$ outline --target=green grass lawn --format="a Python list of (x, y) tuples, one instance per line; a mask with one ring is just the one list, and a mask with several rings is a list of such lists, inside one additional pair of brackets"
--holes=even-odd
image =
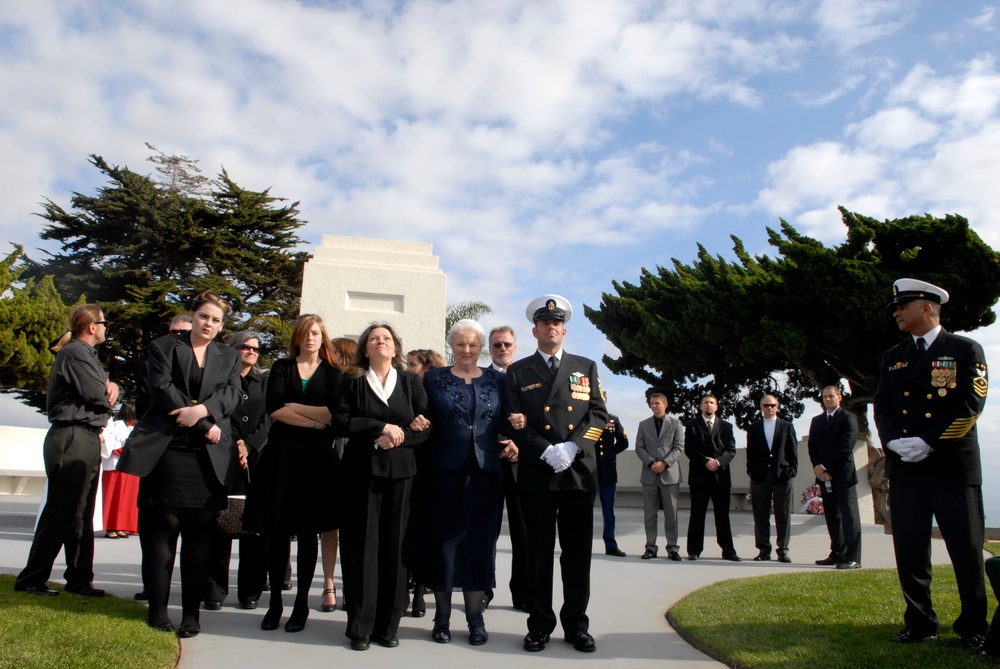
[[(961, 649), (960, 641), (950, 626), (960, 610), (953, 571), (950, 566), (934, 567), (932, 592), (941, 627), (938, 641), (915, 645), (892, 644), (891, 637), (903, 629), (904, 606), (895, 570), (871, 569), (847, 572), (829, 571), (765, 576), (721, 582), (696, 591), (678, 602), (668, 613), (668, 620), (689, 643), (728, 665), (745, 669), (815, 667), (825, 669), (866, 669), (870, 667), (909, 669), (997, 666), (981, 656)], [(998, 605), (990, 592), (990, 615)]]
[(55, 668), (134, 667), (138, 669), (165, 669), (175, 667), (179, 656), (179, 645), (175, 636), (150, 629), (146, 624), (146, 608), (138, 603), (113, 597), (91, 598), (65, 593), (55, 598), (13, 592), (14, 576), (0, 573), (0, 668)]

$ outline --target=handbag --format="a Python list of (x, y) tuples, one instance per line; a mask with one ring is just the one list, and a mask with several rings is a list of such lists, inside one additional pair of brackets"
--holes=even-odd
[(249, 536), (253, 536), (255, 533), (245, 531), (243, 527), (243, 520), (246, 500), (244, 496), (228, 496), (227, 508), (218, 515), (216, 521), (219, 532), (222, 536), (230, 538), (237, 538)]

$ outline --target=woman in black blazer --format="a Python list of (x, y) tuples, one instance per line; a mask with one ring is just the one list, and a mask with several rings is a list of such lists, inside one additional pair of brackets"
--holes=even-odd
[(389, 324), (373, 323), (361, 334), (355, 367), (342, 387), (333, 413), (337, 433), (348, 437), (342, 461), (343, 520), (341, 530), (342, 564), (348, 622), (346, 633), (354, 650), (368, 650), (372, 635), (381, 646), (398, 646), (397, 631), (405, 606), (407, 574), (410, 558), (408, 529), (412, 480), (416, 470), (416, 458), (412, 447), (426, 440), (427, 432), (416, 432), (409, 428), (411, 421), (426, 410), (426, 397), (420, 378), (404, 370), (401, 340)]
[(208, 577), (217, 514), (227, 506), (227, 488), (238, 476), (239, 464), (228, 418), (240, 402), (240, 358), (235, 350), (214, 342), (231, 308), (213, 291), (204, 291), (193, 302), (191, 312), (193, 327), (189, 334), (164, 336), (152, 342), (147, 363), (150, 404), (124, 446), (118, 469), (141, 477), (138, 501), (143, 583), (148, 596), (148, 625), (167, 632), (174, 629), (166, 613), (178, 534), (183, 536), (181, 556), (182, 602), (182, 622), (176, 633), (184, 639), (200, 633), (199, 607)]

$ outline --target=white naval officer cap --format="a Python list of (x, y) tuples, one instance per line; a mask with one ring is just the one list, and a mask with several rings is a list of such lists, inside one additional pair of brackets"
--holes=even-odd
[(946, 290), (930, 283), (910, 278), (904, 278), (896, 281), (893, 286), (894, 298), (886, 307), (891, 310), (904, 303), (915, 300), (925, 300), (941, 304), (948, 303), (949, 295)]
[(534, 323), (541, 319), (548, 319), (559, 320), (565, 323), (569, 322), (573, 314), (573, 310), (572, 306), (567, 299), (559, 295), (553, 294), (547, 294), (536, 298), (531, 301), (526, 308), (526, 316), (528, 320)]

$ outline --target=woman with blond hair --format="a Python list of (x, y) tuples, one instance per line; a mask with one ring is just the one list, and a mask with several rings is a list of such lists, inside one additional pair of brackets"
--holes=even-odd
[(299, 632), (304, 628), (308, 615), (308, 594), (317, 563), (319, 534), (337, 529), (339, 515), (335, 497), (331, 493), (332, 482), (336, 481), (337, 464), (332, 445), (331, 410), (343, 376), (334, 363), (333, 349), (321, 318), (313, 314), (303, 314), (295, 322), (288, 356), (275, 362), (270, 371), (266, 395), (266, 409), (273, 421), (258, 465), (263, 481), (256, 508), (247, 512), (256, 515), (260, 531), (268, 537), (268, 570), (270, 586), (269, 608), (261, 623), (261, 629), (273, 630), (278, 627), (283, 611), (281, 591), (290, 552), (289, 537), (297, 536), (297, 592), (292, 613), (285, 625), (285, 632)]

